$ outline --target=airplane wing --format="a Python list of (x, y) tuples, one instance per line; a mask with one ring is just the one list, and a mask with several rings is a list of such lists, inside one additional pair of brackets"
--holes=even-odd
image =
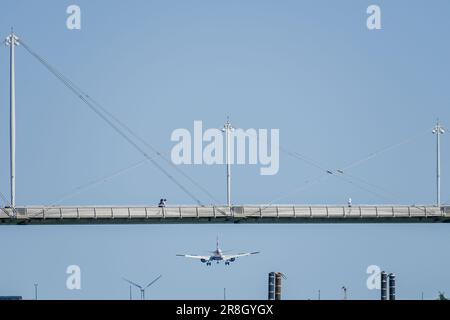
[(247, 256), (255, 254), (257, 254), (260, 252), (252, 252), (248, 253), (241, 253), (233, 255), (225, 255), (223, 256), (224, 260), (233, 260), (239, 257)]
[(209, 260), (210, 258), (210, 256), (205, 256), (195, 255), (191, 255), (177, 254), (177, 256), (179, 256), (189, 258), (203, 260)]

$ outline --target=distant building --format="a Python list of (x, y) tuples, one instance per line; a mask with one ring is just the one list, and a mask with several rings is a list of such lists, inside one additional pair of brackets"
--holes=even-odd
[(22, 296), (0, 296), (0, 300), (22, 300)]

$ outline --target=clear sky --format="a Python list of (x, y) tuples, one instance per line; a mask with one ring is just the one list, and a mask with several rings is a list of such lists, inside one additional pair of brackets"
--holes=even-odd
[[(233, 166), (233, 200), (234, 204), (279, 202), (284, 203), (345, 204), (350, 196), (355, 204), (397, 203), (402, 204), (435, 203), (435, 138), (430, 131), (439, 116), (443, 125), (450, 127), (450, 45), (448, 41), (450, 4), (447, 0), (425, 1), (83, 1), (1, 1), (0, 5), (0, 33), (6, 38), (11, 27), (32, 48), (156, 148), (168, 155), (174, 144), (169, 137), (176, 128), (192, 129), (194, 120), (202, 120), (206, 128), (221, 128), (229, 115), (234, 127), (280, 129), (280, 147), (301, 153), (326, 168), (339, 169), (382, 149), (407, 141), (348, 170), (347, 180), (330, 177), (312, 185), (304, 182), (324, 174), (318, 168), (281, 152), (279, 174), (261, 177), (258, 165)], [(128, 285), (121, 279), (122, 275), (142, 284), (163, 273), (163, 278), (147, 291), (148, 299), (221, 299), (226, 286), (229, 299), (266, 299), (268, 271), (283, 271), (287, 277), (283, 294), (286, 299), (315, 299), (320, 288), (323, 299), (340, 299), (343, 284), (353, 299), (378, 299), (379, 291), (366, 289), (366, 267), (373, 264), (398, 275), (398, 299), (435, 298), (440, 290), (450, 294), (449, 255), (450, 231), (448, 225), (357, 225), (169, 225), (111, 226), (0, 226), (0, 295), (20, 295), (32, 299), (36, 281), (41, 299), (128, 299)], [(143, 157), (50, 74), (21, 46), (16, 52), (17, 132), (17, 205), (49, 205), (83, 185), (139, 162)], [(168, 204), (193, 204), (191, 199), (149, 162), (65, 200), (63, 205), (155, 205), (162, 196), (168, 199)], [(0, 54), (0, 192), (9, 197), (8, 175), (9, 55), (5, 47)], [(224, 249), (262, 251), (260, 255), (243, 258), (230, 267), (211, 266), (176, 257), (177, 253), (203, 253), (214, 248), (216, 235), (220, 236)], [(224, 166), (186, 165), (180, 168), (225, 204), (225, 170)], [(448, 159), (449, 137), (442, 136), (442, 201), (450, 202)], [(82, 290), (66, 290), (66, 267), (79, 264), (82, 272)], [(381, 7), (382, 30), (368, 31), (366, 8), (373, 3)], [(67, 7), (76, 3), (81, 9), (81, 30), (66, 29)], [(212, 201), (169, 166), (164, 166), (206, 204)]]

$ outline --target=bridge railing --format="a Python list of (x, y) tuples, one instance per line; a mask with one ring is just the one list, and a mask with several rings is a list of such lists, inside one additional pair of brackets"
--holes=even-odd
[(428, 206), (372, 206), (368, 205), (362, 206), (329, 206), (321, 205), (309, 206), (275, 205), (273, 206), (244, 206), (239, 210), (235, 210), (235, 216), (252, 217), (266, 217), (289, 218), (356, 218), (360, 217), (364, 218), (405, 217), (444, 217), (448, 215), (445, 210), (438, 207)]
[(342, 218), (411, 218), (444, 217), (450, 217), (450, 209), (446, 207), (427, 206), (371, 205), (358, 206), (316, 205), (311, 206), (303, 205), (273, 205), (269, 206), (249, 205), (230, 207), (224, 206), (209, 206), (205, 207), (193, 206), (169, 206), (164, 208), (139, 206), (125, 207), (88, 206), (76, 207), (27, 207), (17, 208), (13, 211), (9, 208), (0, 210), (0, 219), (10, 218), (14, 214), (19, 219), (152, 219), (214, 218)]

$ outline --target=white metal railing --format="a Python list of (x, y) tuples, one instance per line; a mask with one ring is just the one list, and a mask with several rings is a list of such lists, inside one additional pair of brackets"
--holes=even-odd
[[(16, 209), (17, 218), (26, 219), (150, 219), (157, 219), (210, 218), (278, 218), (291, 218), (295, 219), (304, 218), (312, 219), (317, 218), (343, 219), (354, 218), (416, 218), (439, 217), (450, 217), (450, 209), (446, 207), (441, 208), (433, 206), (371, 205), (358, 206), (316, 205), (273, 205), (269, 206), (249, 205), (230, 207), (224, 206), (209, 206), (205, 207), (193, 206), (169, 206), (164, 208), (139, 206), (125, 207), (120, 206), (112, 207), (107, 206), (53, 207), (25, 207)], [(7, 208), (0, 211), (0, 218), (10, 218), (7, 213), (11, 216), (12, 210)]]

